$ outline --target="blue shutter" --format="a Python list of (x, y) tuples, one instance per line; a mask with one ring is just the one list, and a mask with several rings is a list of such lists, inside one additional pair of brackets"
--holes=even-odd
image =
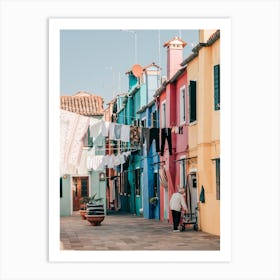
[(215, 110), (220, 110), (220, 65), (215, 65), (214, 68), (214, 106)]

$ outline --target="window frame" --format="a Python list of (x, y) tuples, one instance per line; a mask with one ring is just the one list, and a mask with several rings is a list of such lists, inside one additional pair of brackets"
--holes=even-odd
[(215, 172), (216, 188), (216, 200), (220, 200), (220, 158), (216, 158), (218, 159), (215, 159)]
[(161, 119), (161, 128), (166, 128), (166, 100), (164, 100), (161, 104), (161, 110), (162, 114)]
[[(197, 120), (197, 89), (196, 91), (197, 85), (197, 81), (193, 80), (191, 80), (189, 81), (188, 92), (188, 101), (189, 99), (188, 106), (188, 110), (189, 124), (195, 123)], [(195, 102), (195, 107), (194, 109), (193, 102)]]
[(186, 87), (184, 84), (181, 88), (180, 86), (180, 113), (179, 111), (180, 124), (185, 124), (186, 122)]
[(213, 83), (214, 101), (214, 109), (215, 111), (219, 111), (220, 109), (220, 64), (218, 64), (213, 66)]
[(186, 186), (187, 181), (186, 170), (186, 156), (181, 156), (180, 159), (180, 187), (181, 187), (185, 188)]

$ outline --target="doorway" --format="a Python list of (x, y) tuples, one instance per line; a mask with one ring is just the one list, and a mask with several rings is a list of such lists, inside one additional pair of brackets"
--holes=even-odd
[(80, 210), (81, 205), (80, 201), (82, 197), (87, 196), (89, 196), (89, 177), (85, 176), (81, 177), (72, 177), (72, 188), (73, 206), (73, 211), (77, 211)]
[(198, 202), (197, 197), (198, 197), (197, 190), (197, 178), (196, 173), (192, 173), (188, 175), (188, 181), (186, 194), (187, 198), (187, 203), (188, 209), (190, 213), (194, 213), (196, 212), (197, 202)]

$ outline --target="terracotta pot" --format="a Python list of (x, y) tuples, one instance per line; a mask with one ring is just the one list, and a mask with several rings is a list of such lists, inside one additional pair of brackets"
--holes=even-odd
[(86, 219), (91, 223), (91, 225), (95, 226), (99, 226), (104, 219), (105, 217), (105, 215), (85, 215)]
[(87, 212), (87, 210), (80, 210), (80, 214), (82, 218), (82, 219), (86, 220), (86, 217), (85, 216)]

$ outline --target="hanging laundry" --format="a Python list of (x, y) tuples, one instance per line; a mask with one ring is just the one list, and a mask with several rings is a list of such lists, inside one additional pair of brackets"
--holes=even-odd
[(121, 132), (121, 141), (125, 142), (129, 142), (130, 140), (130, 126), (128, 125), (122, 125)]
[(109, 123), (109, 139), (111, 140), (115, 140), (115, 123)]
[(121, 138), (122, 125), (120, 124), (115, 124), (114, 128), (115, 138), (114, 140), (120, 140)]
[(146, 146), (147, 154), (149, 153), (150, 147), (153, 141), (154, 140), (155, 140), (156, 146), (156, 152), (158, 152), (160, 151), (159, 146), (159, 128), (142, 128), (143, 141), (144, 139), (146, 143)]
[(77, 167), (79, 167), (83, 145), (83, 139), (86, 133), (89, 126), (90, 118), (64, 110), (60, 110), (60, 171), (61, 175), (74, 173)]
[(199, 199), (201, 203), (205, 203), (205, 193), (203, 185), (202, 186)]
[(179, 126), (178, 131), (179, 134), (183, 134), (183, 126)]
[(177, 134), (178, 134), (179, 130), (180, 129), (176, 126), (174, 126), (171, 128), (171, 132)]
[(101, 127), (101, 132), (102, 136), (107, 137), (108, 137), (109, 133), (109, 128), (110, 122), (106, 121), (103, 121)]
[(165, 140), (167, 139), (169, 150), (169, 154), (172, 155), (172, 143), (171, 132), (171, 128), (162, 128), (161, 131), (161, 156), (163, 156), (164, 152)]
[(114, 155), (112, 154), (108, 156), (108, 163), (107, 167), (110, 168), (114, 168)]
[(105, 166), (104, 165), (104, 156), (102, 155), (95, 155), (93, 156), (88, 156), (87, 165), (88, 169), (91, 169), (95, 171), (103, 171)]
[(90, 118), (90, 124), (89, 126), (90, 136), (93, 140), (94, 142), (95, 140), (101, 133), (101, 129), (103, 121), (101, 120), (97, 120), (93, 118)]
[(160, 182), (163, 187), (167, 189), (168, 187), (168, 179), (166, 173), (165, 168), (160, 168), (159, 171), (159, 176)]
[(130, 126), (130, 146), (133, 147), (139, 147), (140, 143), (140, 138), (141, 134), (140, 131), (140, 127), (134, 126)]
[(86, 174), (88, 170), (87, 165), (87, 159), (88, 153), (87, 155), (87, 150), (82, 150), (81, 158), (79, 166), (77, 167), (78, 173), (79, 174)]

